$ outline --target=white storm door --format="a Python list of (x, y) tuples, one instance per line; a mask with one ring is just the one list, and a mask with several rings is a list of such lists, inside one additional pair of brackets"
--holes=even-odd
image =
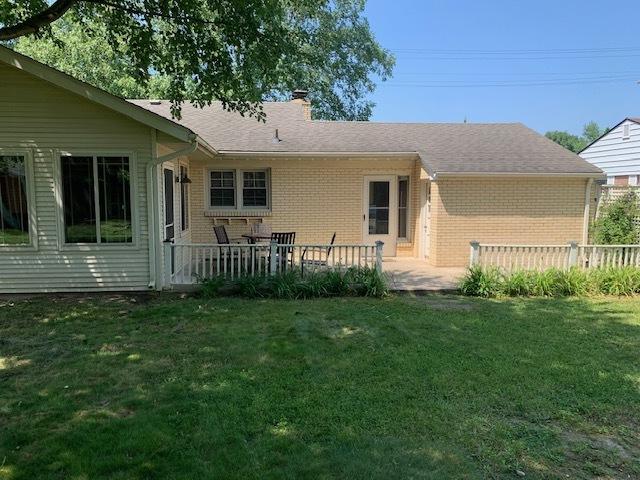
[(369, 244), (378, 241), (384, 242), (383, 251), (383, 256), (395, 256), (396, 250), (398, 219), (397, 176), (366, 176), (364, 180), (363, 203), (363, 242)]

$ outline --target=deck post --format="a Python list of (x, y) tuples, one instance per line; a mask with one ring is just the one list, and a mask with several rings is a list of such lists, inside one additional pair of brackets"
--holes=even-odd
[(471, 241), (470, 244), (470, 261), (469, 266), (472, 267), (478, 264), (479, 263), (480, 243), (477, 241)]
[(163, 289), (167, 289), (171, 287), (171, 274), (172, 276), (171, 267), (172, 261), (171, 261), (173, 253), (172, 248), (173, 244), (170, 242), (164, 242), (164, 250), (163, 248), (164, 255), (164, 276)]
[(382, 255), (384, 242), (378, 240), (375, 244), (376, 260), (376, 270), (378, 273), (382, 273)]
[(578, 262), (578, 243), (575, 241), (571, 241), (570, 243), (569, 241), (570, 248), (568, 260), (568, 267), (570, 268), (576, 266)]
[(273, 239), (270, 244), (269, 267), (269, 271), (270, 275), (275, 275), (277, 272), (277, 242)]

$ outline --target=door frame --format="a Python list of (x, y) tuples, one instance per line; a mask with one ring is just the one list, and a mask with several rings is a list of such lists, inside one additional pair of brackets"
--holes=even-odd
[(420, 180), (420, 217), (419, 224), (420, 228), (417, 240), (419, 243), (419, 258), (424, 259), (428, 259), (430, 254), (431, 232), (432, 204), (431, 192), (432, 185), (429, 179)]
[(363, 178), (363, 195), (361, 204), (362, 214), (362, 235), (363, 243), (368, 243), (368, 237), (376, 237), (368, 233), (369, 219), (369, 184), (373, 181), (389, 181), (389, 232), (387, 235), (391, 237), (393, 242), (392, 246), (385, 242), (385, 247), (386, 253), (383, 253), (384, 256), (395, 256), (397, 252), (398, 232), (398, 197), (397, 199), (398, 178), (398, 174), (393, 174), (381, 175), (365, 175)]

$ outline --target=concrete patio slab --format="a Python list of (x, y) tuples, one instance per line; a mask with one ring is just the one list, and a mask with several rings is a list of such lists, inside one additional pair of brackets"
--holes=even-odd
[(441, 267), (434, 267), (428, 264), (425, 260), (409, 257), (390, 257), (383, 260), (383, 270), (389, 279), (389, 289), (396, 291), (450, 291), (457, 290), (459, 282), (466, 270), (465, 268)]

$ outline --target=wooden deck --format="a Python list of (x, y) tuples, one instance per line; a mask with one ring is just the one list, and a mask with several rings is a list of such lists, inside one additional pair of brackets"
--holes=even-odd
[(452, 291), (457, 290), (460, 278), (463, 276), (466, 270), (465, 268), (454, 268), (434, 267), (430, 265), (424, 260), (416, 258), (406, 257), (390, 257), (383, 259), (383, 270), (388, 277), (390, 289), (396, 291)]

